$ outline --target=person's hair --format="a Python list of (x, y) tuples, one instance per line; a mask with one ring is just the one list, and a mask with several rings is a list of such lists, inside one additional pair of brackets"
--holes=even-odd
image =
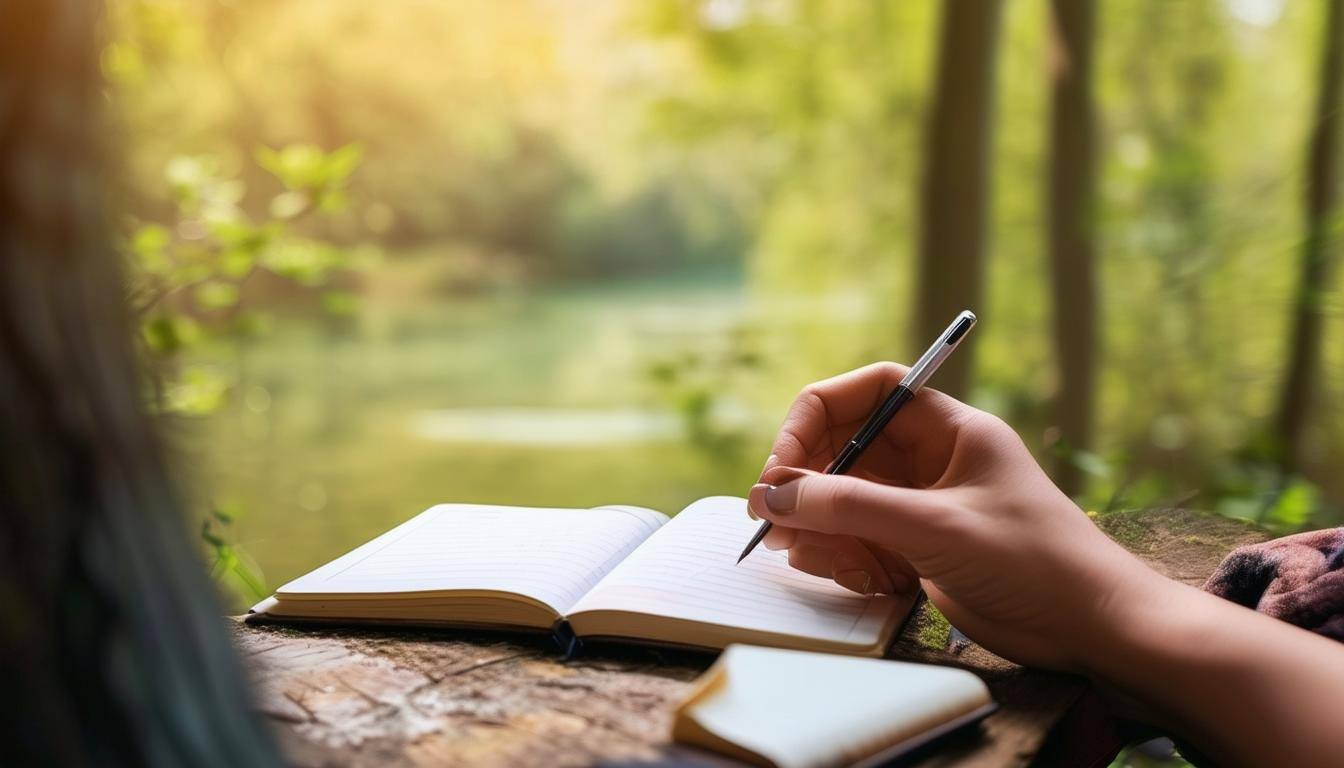
[(274, 744), (253, 708), (214, 593), (189, 535), (155, 423), (145, 409), (120, 265), (107, 224), (103, 142), (98, 3), (71, 0), (7, 0), (0, 21), (0, 683), (6, 687), (0, 711), (0, 764), (254, 766), (278, 763)]

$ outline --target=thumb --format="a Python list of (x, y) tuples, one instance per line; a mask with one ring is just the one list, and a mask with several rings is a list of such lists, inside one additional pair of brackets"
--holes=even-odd
[(777, 486), (760, 484), (753, 487), (749, 497), (749, 506), (758, 516), (784, 527), (860, 537), (904, 554), (932, 551), (949, 531), (949, 527), (958, 516), (956, 507), (948, 501), (947, 490), (926, 490), (897, 487), (849, 476), (808, 473)]

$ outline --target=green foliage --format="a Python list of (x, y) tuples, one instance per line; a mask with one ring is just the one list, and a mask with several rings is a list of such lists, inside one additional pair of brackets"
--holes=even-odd
[[(155, 372), (163, 382), (153, 403), (158, 409), (182, 415), (205, 415), (218, 410), (230, 385), (226, 376), (198, 367), (184, 367), (179, 360), (183, 353), (208, 340), (242, 336), (261, 326), (245, 313), (244, 297), (249, 282), (263, 272), (306, 288), (322, 288), (351, 264), (347, 249), (298, 234), (301, 219), (338, 210), (345, 204), (344, 191), (360, 159), (361, 149), (353, 144), (328, 153), (310, 145), (291, 145), (278, 150), (264, 148), (258, 152), (258, 162), (273, 174), (286, 190), (272, 196), (265, 216), (254, 219), (244, 211), (245, 184), (223, 173), (220, 159), (210, 156), (177, 156), (169, 162), (163, 176), (176, 208), (171, 223), (145, 222), (134, 226), (125, 248), (130, 264), (132, 306), (141, 321), (141, 336)], [(319, 304), (334, 314), (351, 315), (358, 305), (350, 293), (325, 294)]]
[(1237, 492), (1226, 492), (1218, 499), (1215, 511), (1226, 516), (1255, 522), (1281, 534), (1302, 530), (1329, 510), (1324, 503), (1317, 485), (1299, 476), (1284, 477), (1277, 470), (1266, 467), (1258, 470), (1243, 468), (1238, 474)]
[(224, 404), (232, 383), (230, 378), (209, 367), (192, 365), (184, 367), (177, 376), (169, 380), (163, 387), (163, 393), (160, 402), (165, 412), (200, 416), (218, 411)]
[(257, 151), (257, 163), (278, 178), (289, 192), (274, 197), (270, 207), (271, 216), (281, 220), (292, 219), (302, 214), (311, 206), (326, 212), (342, 210), (346, 205), (343, 189), (362, 158), (363, 150), (359, 144), (350, 144), (329, 153), (312, 144), (293, 144), (279, 150), (263, 147)]
[(703, 456), (710, 467), (728, 477), (736, 477), (744, 465), (755, 460), (749, 451), (750, 425), (741, 415), (742, 403), (732, 395), (759, 378), (762, 362), (755, 335), (747, 329), (737, 329), (727, 335), (716, 349), (683, 350), (680, 354), (652, 360), (647, 367), (647, 375), (661, 401), (671, 407), (679, 416), (690, 445)]
[[(1005, 416), (1043, 457), (1052, 452), (1084, 470), (1091, 484), (1081, 501), (1095, 509), (1193, 503), (1253, 517), (1282, 530), (1330, 518), (1331, 507), (1293, 491), (1283, 509), (1278, 506), (1295, 481), (1275, 476), (1270, 458), (1246, 455), (1272, 414), (1301, 228), (1299, 168), (1314, 91), (1316, 9), (1288, 6), (1272, 26), (1257, 27), (1214, 0), (1175, 4), (1154, 0), (1134, 6), (1101, 6), (1096, 29), (1101, 186), (1094, 217), (1103, 304), (1097, 446), (1079, 452), (1050, 439), (1055, 379), (1049, 337), (1048, 265), (1042, 261), (1049, 38), (1044, 5), (1007, 5), (996, 62), (998, 82), (993, 168), (994, 213), (984, 317), (973, 402)], [(928, 66), (937, 36), (936, 7), (888, 1), (854, 5), (802, 1), (786, 7), (749, 3), (697, 4), (670, 0), (643, 6), (641, 31), (686, 59), (678, 79), (659, 93), (651, 111), (667, 139), (727, 158), (759, 189), (750, 275), (763, 305), (781, 304), (780, 297), (829, 295), (845, 307), (864, 307), (886, 339), (795, 330), (790, 356), (858, 362), (877, 357), (908, 359), (915, 351), (902, 344), (910, 296), (924, 122), (933, 78)], [(1326, 407), (1315, 433), (1318, 468), (1344, 456), (1344, 434), (1335, 408)], [(1324, 285), (1316, 295), (1330, 307), (1337, 292)], [(1338, 333), (1338, 312), (1330, 313), (1328, 338)], [(1340, 366), (1340, 356), (1327, 351), (1327, 371)], [(1341, 394), (1327, 380), (1322, 398)]]
[[(740, 185), (764, 191), (751, 209), (757, 234), (749, 266), (759, 286), (773, 293), (814, 295), (834, 291), (854, 291), (889, 308), (904, 286), (903, 276), (886, 265), (909, 256), (906, 234), (914, 231), (914, 190), (919, 169), (920, 101), (936, 7), (898, 2), (839, 4), (808, 0), (785, 7), (750, 3), (698, 4), (661, 0), (641, 5), (636, 17), (644, 32), (680, 54), (689, 54), (689, 62), (659, 89), (650, 108), (654, 124), (670, 138), (731, 161)], [(904, 321), (903, 313), (881, 315), (885, 322)]]
[[(215, 168), (179, 164), (178, 174), (188, 187), (203, 173), (242, 165), (234, 178), (255, 190), (261, 171), (280, 180), (284, 190), (267, 201), (269, 217), (284, 221), (311, 207), (333, 215), (332, 232), (344, 233), (362, 224), (396, 245), (431, 246), (459, 262), (455, 290), (482, 290), (506, 281), (574, 280), (672, 272), (686, 265), (737, 260), (746, 235), (733, 195), (711, 179), (720, 169), (709, 161), (647, 154), (641, 99), (604, 103), (572, 120), (574, 86), (590, 87), (601, 74), (585, 71), (594, 61), (572, 62), (556, 32), (562, 26), (593, 35), (601, 24), (617, 24), (610, 9), (574, 14), (539, 0), (458, 3), (399, 9), (317, 0), (296, 0), (275, 6), (207, 0), (118, 0), (111, 5), (113, 39), (102, 60), (132, 134), (130, 168), (141, 174), (184, 152), (184, 135), (196, 144), (191, 151), (215, 159)], [(159, 180), (140, 176), (135, 186), (152, 190)], [(355, 164), (364, 169), (347, 187), (344, 181)]]
[(234, 523), (241, 511), (238, 506), (214, 505), (203, 520), (200, 531), (201, 538), (209, 548), (214, 558), (211, 567), (211, 576), (229, 586), (236, 594), (240, 594), (252, 600), (260, 600), (269, 594), (260, 568), (243, 550), (229, 541), (225, 530)]
[[(125, 244), (148, 362), (160, 373), (155, 407), (188, 415), (212, 439), (210, 474), (252, 509), (259, 543), (290, 513), (309, 474), (327, 472), (326, 541), (301, 555), (266, 543), (268, 571), (278, 575), (385, 528), (415, 506), (450, 495), (545, 503), (604, 503), (619, 497), (673, 510), (695, 493), (742, 491), (792, 395), (806, 383), (876, 359), (908, 360), (920, 351), (908, 337), (921, 165), (940, 7), (910, 2), (627, 2), (574, 10), (545, 0), (478, 0), (402, 7), (310, 0), (265, 4), (216, 0), (115, 0), (102, 65), (125, 123), (129, 226)], [(1301, 231), (1299, 170), (1314, 92), (1319, 7), (1289, 3), (1270, 25), (1238, 20), (1233, 2), (1101, 4), (1096, 70), (1101, 194), (1094, 212), (1102, 317), (1096, 444), (1081, 452), (1050, 439), (1055, 382), (1044, 236), (1049, 30), (1045, 4), (1006, 3), (998, 52), (991, 241), (972, 402), (1006, 417), (1043, 459), (1055, 453), (1085, 470), (1089, 510), (1189, 503), (1288, 529), (1335, 519), (1344, 484), (1329, 468), (1344, 460), (1339, 292), (1328, 284), (1312, 295), (1326, 313), (1321, 403), (1308, 438), (1303, 479), (1280, 477), (1259, 438), (1272, 414)], [(555, 451), (505, 445), (482, 460), (464, 446), (432, 445), (404, 428), (418, 410), (478, 407), (644, 407), (675, 409), (688, 438), (677, 445)], [(365, 272), (360, 241), (370, 232), (391, 256)], [(706, 299), (673, 279), (695, 268), (715, 281)], [(277, 405), (265, 414), (231, 396), (261, 390)], [(620, 483), (582, 474), (607, 463), (620, 468)], [(298, 454), (323, 470), (277, 467)], [(379, 481), (415, 466), (404, 487)], [(473, 469), (445, 479), (443, 465)]]
[[(220, 411), (235, 383), (234, 374), (217, 366), (183, 361), (186, 354), (207, 341), (249, 337), (266, 325), (244, 306), (247, 285), (260, 273), (267, 273), (307, 289), (321, 289), (350, 264), (345, 249), (297, 234), (297, 223), (306, 216), (337, 211), (345, 205), (344, 190), (359, 161), (361, 149), (353, 144), (328, 153), (310, 145), (291, 145), (278, 150), (262, 148), (257, 159), (286, 189), (271, 198), (266, 215), (255, 220), (244, 211), (245, 183), (223, 173), (221, 160), (212, 156), (176, 156), (168, 163), (163, 177), (175, 206), (172, 222), (144, 222), (133, 227), (124, 247), (130, 271), (130, 299), (140, 322), (140, 336), (155, 385), (151, 403), (161, 413), (200, 418)], [(240, 509), (213, 507), (202, 522), (201, 537), (213, 555), (212, 574), (237, 593), (256, 600), (265, 595), (265, 582), (258, 567), (225, 533)], [(319, 305), (334, 315), (351, 316), (359, 309), (356, 299), (348, 292), (329, 291), (321, 294)]]
[(917, 638), (920, 645), (926, 648), (941, 651), (947, 648), (952, 627), (948, 620), (931, 602), (925, 601), (922, 609), (918, 618), (919, 623)]
[(1277, 463), (1267, 458), (1244, 454), (1219, 460), (1208, 468), (1207, 474), (1198, 482), (1186, 481), (1178, 473), (1157, 471), (1137, 465), (1125, 455), (1118, 453), (1108, 459), (1094, 454), (1079, 452), (1069, 457), (1093, 476), (1093, 481), (1079, 501), (1084, 508), (1101, 512), (1187, 505), (1211, 509), (1222, 516), (1253, 522), (1279, 534), (1291, 533), (1338, 518), (1339, 511), (1327, 502), (1317, 484), (1297, 475), (1285, 475)]

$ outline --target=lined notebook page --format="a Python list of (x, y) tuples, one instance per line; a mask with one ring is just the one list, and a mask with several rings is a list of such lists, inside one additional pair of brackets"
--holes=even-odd
[(665, 515), (638, 507), (602, 507), (591, 509), (540, 508), (445, 504), (430, 509), (355, 550), (285, 585), (275, 594), (283, 599), (331, 599), (338, 596), (398, 595), (450, 590), (495, 590), (521, 594), (543, 602), (562, 615), (636, 547), (668, 520)]
[(593, 610), (628, 611), (845, 643), (875, 644), (888, 618), (907, 603), (888, 597), (858, 595), (824, 579), (800, 572), (787, 565), (787, 554), (759, 547), (739, 565), (734, 564), (741, 550), (760, 524), (746, 515), (746, 499), (732, 497), (708, 497), (687, 507), (615, 568), (574, 607), (572, 613)]

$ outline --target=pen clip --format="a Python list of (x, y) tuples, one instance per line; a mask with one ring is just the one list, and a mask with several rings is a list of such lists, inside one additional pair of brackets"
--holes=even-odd
[(950, 345), (957, 343), (970, 329), (976, 321), (974, 315), (967, 316), (970, 312), (964, 312), (959, 317), (952, 332), (944, 343)]

